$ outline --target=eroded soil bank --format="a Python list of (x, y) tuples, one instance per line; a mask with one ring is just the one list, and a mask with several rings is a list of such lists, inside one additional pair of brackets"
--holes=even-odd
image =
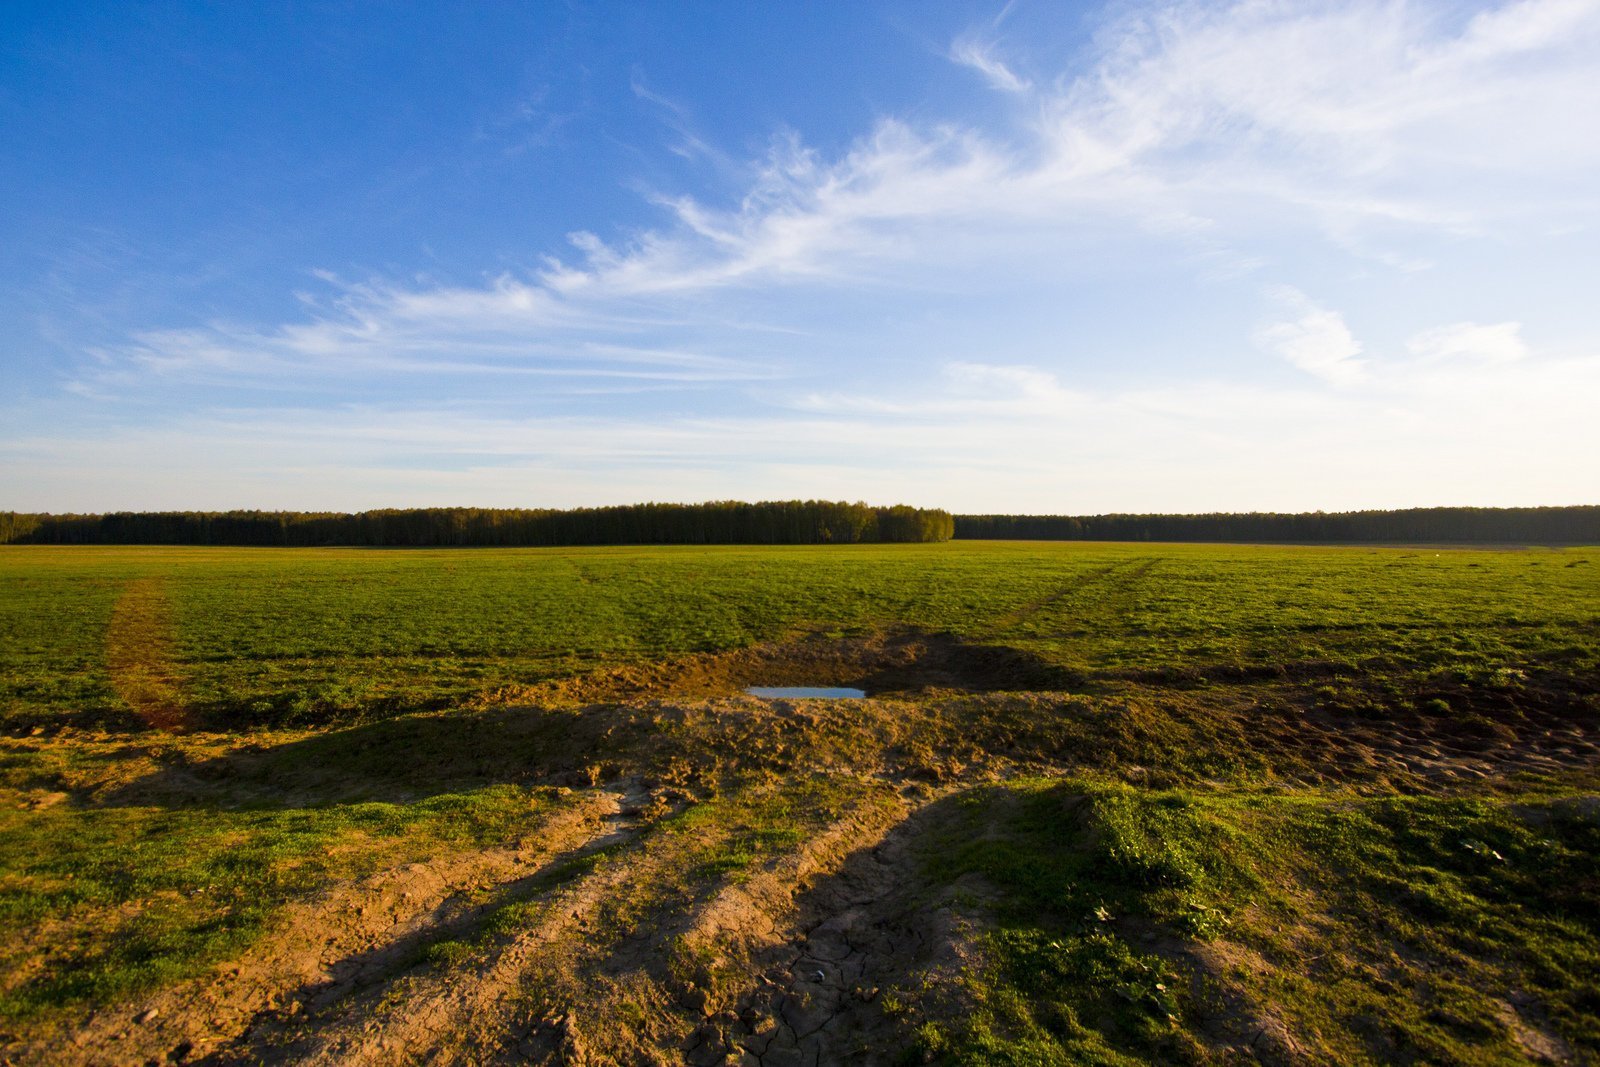
[(649, 697), (684, 699), (735, 695), (752, 686), (860, 688), (874, 697), (935, 691), (1057, 690), (1083, 684), (1084, 676), (1017, 648), (960, 639), (956, 635), (903, 630), (887, 634), (838, 638), (816, 633), (793, 640), (759, 644), (727, 652), (701, 654), (636, 666), (614, 667), (540, 686), (503, 690), (493, 695), (493, 701), (542, 700), (605, 701)]

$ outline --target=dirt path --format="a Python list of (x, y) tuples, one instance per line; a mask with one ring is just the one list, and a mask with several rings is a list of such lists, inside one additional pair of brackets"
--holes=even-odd
[(175, 648), (173, 613), (161, 578), (130, 580), (114, 605), (105, 639), (105, 654), (113, 690), (149, 727), (179, 733), (192, 726), (182, 693)]
[(490, 966), (464, 980), (452, 969), (418, 968), (421, 947), (477, 933), (486, 918), (505, 904), (531, 899), (578, 862), (605, 849), (627, 845), (639, 834), (650, 795), (631, 779), (595, 791), (581, 833), (565, 835), (559, 848), (547, 848), (545, 863), (499, 888), (493, 899), (446, 915), (435, 914), (403, 941), (362, 958), (344, 960), (341, 977), (310, 990), (294, 1006), (261, 1016), (249, 1032), (203, 1061), (207, 1063), (383, 1064), (429, 1058), (451, 1059), (447, 1050), (482, 1026), (491, 1026), (496, 1035), (506, 1033), (507, 1004), (519, 993), (524, 958), (545, 942), (580, 941), (586, 936), (584, 915), (604, 891), (604, 882), (633, 879), (637, 872), (619, 867), (596, 878), (577, 878), (575, 891), (553, 891), (559, 905), (548, 908), (549, 918), (523, 939), (520, 951), (501, 952)]
[[(736, 1057), (765, 1033), (760, 1023), (735, 1034), (764, 991), (782, 987), (768, 1030), (787, 1025), (811, 1047), (819, 1041), (871, 1040), (882, 1012), (849, 982), (895, 970), (904, 954), (895, 923), (909, 905), (901, 894), (916, 884), (906, 838), (908, 814), (926, 803), (877, 797), (856, 807), (798, 847), (702, 899), (667, 897), (619, 928), (606, 923), (607, 910), (642, 886), (668, 885), (695, 842), (652, 839), (648, 848), (630, 839), (639, 830), (623, 814), (612, 842), (628, 849), (627, 862), (606, 864), (542, 896), (539, 919), (467, 966), (398, 975), (278, 1026), (207, 1061), (215, 1063), (253, 1062), (356, 1065), (413, 1062), (457, 1064), (624, 1062), (721, 1062), (719, 1046)], [(815, 962), (837, 978), (832, 985), (813, 982), (805, 944), (826, 945), (831, 937), (861, 942), (859, 965)], [(825, 1038), (781, 1014), (825, 1010), (833, 1021)], [(689, 959), (708, 969), (692, 975), (681, 968)], [(623, 813), (639, 802), (632, 796), (621, 798)], [(782, 1063), (776, 1047), (757, 1053)], [(878, 926), (887, 941), (872, 947)], [(891, 961), (879, 968), (874, 952)]]
[(426, 945), (469, 928), (497, 900), (513, 895), (552, 864), (576, 851), (599, 846), (616, 833), (621, 796), (603, 790), (575, 794), (571, 804), (530, 829), (522, 840), (502, 848), (450, 854), (388, 870), (358, 882), (333, 887), (315, 899), (288, 905), (270, 933), (242, 956), (197, 979), (188, 981), (129, 1007), (93, 1013), (75, 1032), (68, 1047), (18, 1049), (22, 1061), (70, 1065), (213, 1061), (231, 1047), (250, 1042), (251, 1035), (312, 1012), (413, 962)]
[(847, 1063), (868, 1065), (899, 1062), (906, 1035), (879, 1002), (885, 990), (954, 971), (963, 961), (958, 919), (943, 901), (928, 897), (920, 870), (922, 839), (941, 818), (943, 805), (932, 795), (908, 803), (892, 822), (854, 840), (853, 849), (831, 870), (800, 882), (793, 904), (748, 961), (749, 978), (725, 1008), (708, 1015), (682, 1047), (684, 1061), (695, 1066), (750, 1061), (769, 1067)]

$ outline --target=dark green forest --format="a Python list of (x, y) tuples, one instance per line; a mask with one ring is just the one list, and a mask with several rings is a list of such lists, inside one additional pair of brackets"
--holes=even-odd
[(1600, 506), (1513, 508), (1448, 507), (1328, 513), (1115, 514), (1087, 516), (956, 515), (954, 537), (964, 539), (1286, 543), (1326, 544), (1333, 543), (1537, 543), (1600, 544)]
[(389, 509), (357, 513), (240, 511), (216, 512), (165, 512), (52, 515), (0, 512), (0, 544), (141, 544), (302, 547), (337, 546), (420, 547), (481, 546), (572, 546), (618, 544), (781, 544), (931, 542), (951, 539), (954, 524), (949, 512), (905, 506), (875, 507), (860, 503), (805, 501), (749, 503), (727, 501), (698, 504), (644, 504), (567, 510), (451, 508)]
[(374, 510), (360, 513), (239, 511), (217, 512), (130, 512), (56, 515), (0, 512), (0, 544), (172, 544), (305, 547), (575, 546), (613, 544), (790, 544), (928, 542), (952, 539), (1287, 543), (1600, 544), (1600, 506), (1525, 508), (1435, 508), (1334, 513), (1224, 513), (1181, 515), (1116, 514), (1092, 516), (952, 515), (943, 510), (818, 501), (748, 503), (727, 501), (698, 504), (645, 504), (568, 510), (448, 508)]

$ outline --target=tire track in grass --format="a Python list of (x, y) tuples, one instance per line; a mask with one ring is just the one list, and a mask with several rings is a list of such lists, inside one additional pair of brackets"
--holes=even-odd
[[(751, 1058), (764, 1063), (885, 1065), (903, 1061), (908, 1035), (904, 1024), (885, 1011), (879, 995), (892, 987), (913, 985), (930, 978), (947, 987), (969, 961), (965, 935), (947, 901), (930, 892), (921, 872), (923, 838), (938, 825), (957, 790), (941, 789), (903, 800), (894, 810), (880, 809), (878, 818), (858, 823), (823, 853), (828, 860), (787, 879), (782, 895), (766, 902), (769, 919), (759, 943), (728, 951), (745, 965), (745, 981), (720, 1010), (709, 1012), (679, 1048), (690, 1067), (704, 1067)], [(724, 941), (742, 931), (724, 929)]]
[(149, 727), (179, 734), (195, 727), (191, 710), (186, 706), (177, 662), (174, 613), (162, 579), (152, 577), (129, 581), (113, 607), (105, 639), (105, 657), (114, 693)]
[(1130, 585), (1143, 578), (1158, 561), (1148, 558), (1137, 558), (1118, 562), (1074, 576), (1051, 592), (1031, 600), (995, 620), (982, 636), (992, 640), (1070, 597), (1101, 586), (1111, 586), (1108, 595), (1102, 599), (1102, 606), (1114, 598), (1125, 601)]
[[(507, 1019), (503, 1011), (458, 1016), (453, 1031), (469, 1036), (451, 1061), (470, 1064), (665, 1063), (798, 1062), (773, 1046), (768, 1060), (756, 1053), (771, 1042), (774, 1027), (793, 1027), (791, 1019), (770, 1014), (759, 1022), (756, 1002), (792, 1013), (828, 1011), (804, 991), (781, 992), (774, 967), (793, 969), (799, 958), (794, 943), (823, 922), (802, 906), (818, 885), (831, 886), (891, 837), (901, 833), (908, 819), (936, 795), (918, 787), (915, 799), (879, 779), (795, 845), (746, 868), (739, 877), (725, 879), (706, 896), (669, 901), (637, 928), (578, 963), (576, 998), (550, 1012)], [(828, 915), (843, 908), (855, 915), (854, 902), (822, 889)], [(634, 1020), (627, 1030), (614, 1025), (617, 1019)], [(525, 964), (517, 981), (525, 983), (531, 973)], [(864, 1003), (865, 990), (854, 990), (855, 1001)], [(821, 1062), (856, 1062), (848, 1058), (825, 1058)]]
[(699, 989), (676, 972), (686, 959), (720, 959), (735, 969), (774, 940), (785, 943), (797, 888), (817, 878), (825, 878), (849, 856), (873, 844), (904, 817), (906, 805), (861, 798), (794, 849), (751, 866), (740, 875), (682, 896), (672, 891), (624, 920), (605, 917), (649, 885), (673, 885), (694, 863), (705, 840), (697, 833), (672, 834), (649, 843), (627, 841), (641, 829), (623, 826), (629, 861), (597, 867), (544, 896), (538, 919), (465, 966), (405, 975), (388, 987), (361, 995), (344, 1015), (271, 1050), (256, 1045), (257, 1062), (337, 1065), (344, 1067), (410, 1062), (469, 1065), (590, 1062), (683, 1062), (676, 1050), (718, 1004), (702, 1003), (715, 986)]
[(334, 1016), (350, 1002), (382, 993), (439, 942), (472, 934), (497, 906), (523, 897), (555, 868), (625, 838), (632, 825), (621, 815), (626, 797), (610, 789), (576, 793), (565, 807), (530, 824), (518, 839), (498, 848), (447, 851), (419, 862), (403, 863), (356, 881), (336, 884), (314, 897), (288, 904), (261, 941), (202, 976), (127, 1003), (97, 1008), (67, 1040), (0, 1048), (0, 1063), (8, 1052), (20, 1053), (23, 1061), (77, 1066), (179, 1062), (218, 1064), (298, 1061), (284, 1051), (304, 1039), (304, 1030)]
[(609, 850), (633, 846), (647, 827), (640, 815), (649, 795), (632, 778), (595, 791), (588, 833), (563, 842), (562, 851), (550, 853), (538, 868), (500, 887), (494, 898), (448, 916), (436, 909), (422, 926), (407, 931), (402, 941), (332, 967), (335, 981), (303, 991), (296, 1002), (265, 1012), (238, 1041), (201, 1061), (207, 1064), (281, 1064), (377, 1065), (428, 1058), (450, 1060), (446, 1046), (460, 1039), (459, 1018), (512, 995), (516, 983), (497, 979), (507, 962), (500, 958), (484, 973), (462, 983), (450, 967), (439, 970), (428, 960), (428, 948), (477, 935), (501, 907), (522, 903), (551, 903), (549, 922), (568, 935), (584, 926), (581, 914), (592, 906), (593, 882), (628, 881), (632, 872), (619, 868), (598, 875), (589, 864)]

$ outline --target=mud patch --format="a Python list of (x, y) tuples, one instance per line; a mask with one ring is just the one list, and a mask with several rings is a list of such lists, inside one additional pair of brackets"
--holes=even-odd
[(559, 700), (586, 702), (617, 701), (649, 696), (699, 698), (740, 694), (752, 687), (855, 689), (874, 696), (939, 691), (1044, 691), (1072, 689), (1084, 684), (1084, 676), (1014, 647), (968, 642), (954, 635), (906, 631), (865, 637), (837, 638), (815, 635), (794, 641), (767, 643), (721, 653), (700, 654), (657, 663), (624, 666), (535, 686), (502, 689), (488, 695), (485, 702), (506, 703)]

